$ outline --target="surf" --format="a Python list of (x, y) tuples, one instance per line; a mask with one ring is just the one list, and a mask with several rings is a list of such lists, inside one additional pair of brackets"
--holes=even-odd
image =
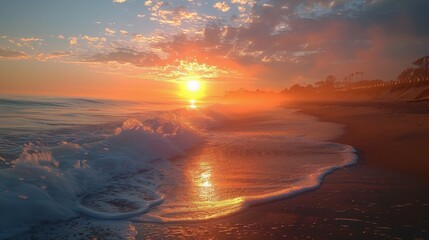
[[(88, 125), (83, 123), (71, 128), (46, 129), (23, 135), (4, 133), (0, 135), (2, 145), (0, 155), (3, 164), (0, 170), (0, 196), (1, 202), (0, 239), (27, 233), (42, 234), (43, 230), (36, 230), (40, 225), (61, 226), (69, 222), (88, 222), (95, 225), (101, 221), (109, 221), (113, 225), (131, 222), (162, 222), (195, 221), (215, 218), (246, 210), (249, 206), (287, 197), (318, 188), (324, 176), (335, 169), (355, 163), (357, 159), (353, 147), (332, 142), (342, 131), (341, 126), (331, 123), (324, 123), (291, 109), (272, 107), (245, 109), (240, 106), (213, 105), (209, 107), (193, 109), (181, 108), (167, 111), (145, 112), (139, 115), (132, 114), (124, 115), (127, 119), (120, 122), (111, 118), (110, 122)], [(104, 104), (99, 102), (77, 100), (83, 105)], [(125, 226), (126, 233), (131, 233)]]

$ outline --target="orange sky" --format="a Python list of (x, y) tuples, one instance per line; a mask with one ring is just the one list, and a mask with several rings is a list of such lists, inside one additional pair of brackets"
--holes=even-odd
[(407, 1), (365, 0), (332, 1), (298, 0), (283, 1), (269, 0), (228, 0), (224, 1), (180, 0), (175, 1), (161, 0), (88, 1), (80, 0), (65, 2), (13, 0), (0, 2), (0, 94), (54, 95), (59, 96), (83, 96), (103, 98), (144, 99), (177, 97), (180, 93), (180, 84), (190, 76), (197, 76), (204, 83), (206, 95), (219, 95), (228, 90), (243, 88), (249, 89), (280, 90), (297, 83), (302, 85), (311, 84), (332, 74), (340, 80), (354, 72), (363, 72), (363, 78), (392, 80), (415, 59), (429, 54), (428, 1), (422, 0)]

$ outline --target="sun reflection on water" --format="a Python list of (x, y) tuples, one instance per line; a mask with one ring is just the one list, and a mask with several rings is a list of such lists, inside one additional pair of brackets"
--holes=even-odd
[(188, 107), (191, 109), (196, 109), (197, 108), (196, 101), (195, 99), (190, 99)]
[(206, 200), (213, 201), (217, 200), (217, 198), (214, 185), (212, 179), (212, 167), (208, 162), (202, 161), (204, 162), (199, 162), (198, 170), (199, 170), (197, 175), (195, 176), (194, 181), (198, 191), (199, 198), (202, 200)]
[(205, 156), (208, 158), (196, 158), (194, 164), (190, 164), (189, 174), (190, 179), (192, 182), (192, 189), (189, 196), (189, 199), (192, 203), (192, 210), (188, 213), (188, 217), (190, 216), (194, 219), (207, 219), (230, 214), (239, 210), (243, 206), (244, 198), (236, 193), (229, 191), (234, 184), (230, 182), (225, 182), (223, 178), (224, 176), (219, 171), (219, 166), (216, 166), (216, 161), (213, 161), (214, 157), (212, 152), (206, 153), (213, 157)]

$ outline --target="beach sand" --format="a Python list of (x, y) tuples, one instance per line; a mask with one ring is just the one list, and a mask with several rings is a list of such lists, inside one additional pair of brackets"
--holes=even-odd
[(317, 103), (288, 103), (288, 107), (301, 109), (304, 113), (318, 117), (322, 121), (336, 122), (344, 125), (346, 133), (333, 141), (354, 146), (358, 151), (360, 159), (357, 165), (338, 170), (326, 177), (319, 189), (286, 199), (251, 207), (246, 211), (222, 218), (190, 223), (166, 223), (158, 224), (136, 223), (137, 239), (429, 239), (429, 102), (363, 102), (345, 103), (331, 102)]

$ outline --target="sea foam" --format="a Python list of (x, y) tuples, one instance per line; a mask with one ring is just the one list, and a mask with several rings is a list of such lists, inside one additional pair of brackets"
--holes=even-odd
[(99, 219), (123, 219), (146, 213), (152, 206), (163, 202), (163, 195), (157, 191), (161, 176), (154, 162), (161, 162), (183, 154), (187, 150), (198, 144), (202, 141), (202, 136), (197, 127), (212, 124), (217, 120), (208, 113), (183, 110), (178, 111), (163, 113), (158, 116), (148, 119), (140, 119), (132, 118), (125, 121), (122, 126), (111, 130), (111, 134), (98, 137), (96, 141), (88, 141), (84, 135), (92, 133), (81, 133), (83, 141), (78, 138), (73, 142), (68, 142), (57, 139), (59, 143), (46, 146), (39, 142), (25, 144), (18, 158), (10, 162), (10, 167), (0, 169), (0, 211), (3, 215), (0, 219), (0, 238), (5, 238), (26, 231), (40, 223), (71, 219), (82, 214)]

